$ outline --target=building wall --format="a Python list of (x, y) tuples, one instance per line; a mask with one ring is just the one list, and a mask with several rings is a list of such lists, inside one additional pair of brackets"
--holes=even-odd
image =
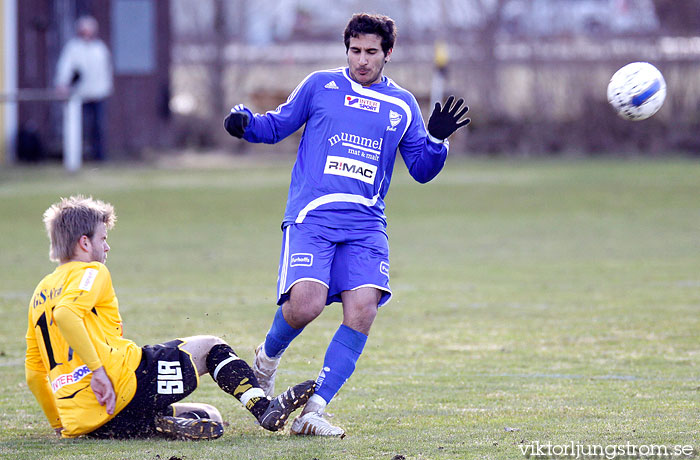
[[(168, 106), (170, 94), (169, 74), (170, 64), (170, 27), (169, 2), (158, 0), (126, 1), (121, 7), (118, 0), (113, 0), (111, 9), (113, 30), (111, 44), (115, 59), (115, 95), (110, 102), (110, 138), (115, 149), (129, 156), (145, 147), (159, 147), (168, 145), (170, 113)], [(123, 36), (124, 24), (119, 25), (120, 15), (135, 13), (143, 25), (145, 15), (152, 14), (153, 26), (150, 30), (145, 30), (137, 24), (128, 24), (135, 29), (127, 32), (136, 37), (137, 41)], [(150, 48), (146, 52), (144, 57), (143, 47)], [(133, 10), (125, 11), (123, 7)]]

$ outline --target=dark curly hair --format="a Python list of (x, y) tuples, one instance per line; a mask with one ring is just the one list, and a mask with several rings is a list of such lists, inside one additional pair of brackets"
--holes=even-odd
[(396, 25), (392, 19), (386, 16), (378, 14), (359, 13), (353, 15), (346, 27), (344, 33), (344, 41), (346, 48), (346, 53), (349, 49), (350, 37), (357, 37), (362, 34), (375, 34), (381, 37), (381, 41), (382, 49), (385, 55), (393, 48), (396, 39), (397, 31)]

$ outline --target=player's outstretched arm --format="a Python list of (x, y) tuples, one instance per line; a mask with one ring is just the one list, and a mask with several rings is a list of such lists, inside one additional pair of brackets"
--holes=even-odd
[(462, 108), (465, 101), (461, 98), (454, 104), (455, 96), (450, 95), (443, 106), (437, 101), (428, 123), (428, 131), (430, 135), (440, 140), (446, 139), (458, 129), (469, 124), (471, 120), (467, 118), (461, 121), (460, 120), (469, 110), (466, 105)]
[(235, 106), (224, 120), (224, 127), (229, 134), (239, 139), (243, 137), (246, 128), (250, 122), (250, 116), (243, 110), (238, 108), (240, 106)]

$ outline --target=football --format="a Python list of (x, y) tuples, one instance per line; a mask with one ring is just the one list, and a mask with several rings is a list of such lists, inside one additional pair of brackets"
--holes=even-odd
[(644, 120), (655, 114), (663, 105), (666, 95), (666, 84), (663, 76), (657, 68), (648, 62), (633, 62), (622, 67), (612, 76), (607, 89), (607, 97), (609, 102), (620, 117), (629, 120)]

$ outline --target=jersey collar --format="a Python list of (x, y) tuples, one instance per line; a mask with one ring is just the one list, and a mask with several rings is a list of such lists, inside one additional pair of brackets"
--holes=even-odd
[(349, 73), (349, 67), (345, 67), (344, 70), (344, 74), (347, 79), (352, 83), (360, 86), (367, 89), (375, 89), (381, 87), (386, 86), (388, 81), (388, 77), (386, 77), (383, 73), (380, 82), (376, 83), (373, 84), (368, 87), (365, 87), (360, 84), (359, 83), (352, 79)]

